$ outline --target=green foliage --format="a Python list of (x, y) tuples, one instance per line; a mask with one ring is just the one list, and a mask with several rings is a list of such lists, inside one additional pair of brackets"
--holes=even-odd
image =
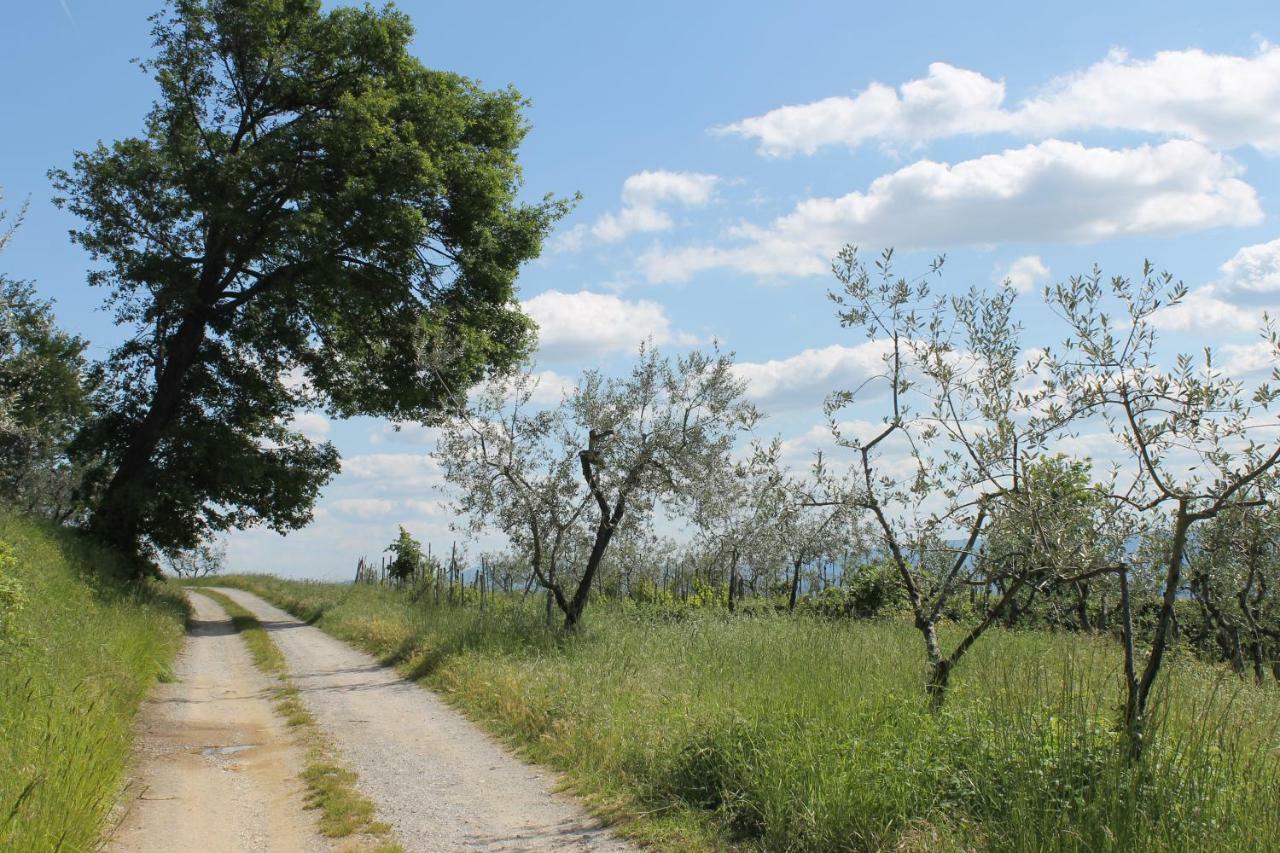
[(514, 278), (567, 205), (550, 199), (531, 205), (517, 201), (522, 179), (516, 153), (527, 128), (522, 97), (511, 88), (489, 92), (462, 76), (425, 68), (409, 51), (414, 29), (392, 6), (322, 9), (319, 0), (173, 0), (153, 19), (155, 56), (143, 63), (160, 90), (141, 135), (75, 154), (74, 168), (51, 173), (61, 203), (85, 222), (72, 236), (100, 263), (89, 282), (108, 289), (108, 303), (132, 333), (103, 366), (98, 419), (77, 444), (80, 456), (96, 464), (103, 497), (94, 521), (97, 531), (127, 545), (144, 537), (163, 550), (190, 548), (211, 532), (260, 524), (282, 531), (306, 524), (319, 489), (337, 470), (337, 453), (287, 428), (296, 409), (320, 406), (339, 416), (433, 417), (457, 394), (493, 370), (525, 356), (534, 338), (515, 298)]
[[(569, 638), (543, 625), (536, 601), (501, 597), (494, 608), (423, 607), (395, 589), (294, 582), (255, 576), (229, 579), (420, 677), (476, 719), (539, 761), (554, 765), (604, 814), (625, 819), (624, 831), (661, 849), (874, 850), (1268, 850), (1280, 829), (1280, 713), (1272, 691), (1257, 689), (1181, 657), (1173, 662), (1147, 762), (1130, 764), (1120, 746), (1115, 703), (1122, 692), (1112, 642), (1100, 637), (993, 630), (955, 679), (947, 707), (934, 713), (918, 688), (924, 664), (911, 624), (897, 620), (861, 622), (756, 613), (737, 620), (720, 611), (687, 609), (681, 619), (659, 618), (660, 609), (601, 606), (591, 629)], [(959, 629), (943, 624), (944, 640), (953, 641)]]
[(875, 618), (906, 607), (907, 602), (896, 572), (892, 566), (886, 563), (873, 563), (848, 571), (840, 586), (826, 588), (816, 595), (804, 600), (805, 607), (816, 613), (830, 617), (861, 618)]
[(400, 525), (398, 538), (390, 544), (386, 550), (394, 555), (388, 570), (388, 575), (400, 583), (412, 579), (417, 571), (423, 564), (423, 556), (421, 543), (412, 537), (404, 527)]
[(93, 850), (107, 815), (118, 795), (132, 744), (131, 724), (135, 711), (156, 678), (166, 674), (181, 641), (186, 609), (179, 596), (164, 585), (128, 583), (135, 567), (75, 533), (0, 510), (0, 674), (0, 850)]
[(67, 444), (89, 413), (84, 378), (86, 341), (57, 329), (50, 304), (37, 298), (33, 284), (0, 276), (0, 490), (11, 504), (56, 520), (71, 518), (80, 508), (74, 494), (78, 477), (66, 454)]
[(0, 651), (7, 644), (13, 644), (23, 637), (16, 626), (29, 602), (21, 582), (13, 575), (17, 562), (13, 549), (7, 542), (0, 540)]

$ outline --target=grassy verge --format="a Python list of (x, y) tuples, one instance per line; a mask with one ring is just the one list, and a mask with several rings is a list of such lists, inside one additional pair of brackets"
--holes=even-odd
[(181, 645), (186, 609), (181, 597), (160, 582), (129, 583), (130, 568), (117, 556), (73, 532), (0, 510), (0, 850), (91, 850), (120, 791), (132, 744), (131, 723), (139, 704), (156, 679), (170, 677), (172, 659)]
[[(390, 826), (375, 820), (375, 806), (355, 788), (357, 774), (341, 764), (329, 742), (316, 726), (314, 720), (301, 701), (297, 689), (290, 681), (283, 655), (253, 614), (222, 593), (206, 588), (199, 592), (217, 601), (227, 612), (259, 669), (278, 678), (279, 684), (274, 696), (276, 709), (287, 722), (298, 731), (306, 749), (306, 764), (302, 777), (307, 786), (307, 806), (320, 811), (319, 829), (323, 835), (333, 838), (363, 837), (367, 842), (390, 833)], [(402, 849), (395, 842), (384, 840), (374, 846), (377, 853), (396, 853)]]
[(256, 593), (420, 678), (530, 757), (560, 769), (597, 810), (625, 820), (624, 832), (660, 847), (792, 850), (1255, 850), (1272, 848), (1280, 834), (1280, 696), (1188, 659), (1174, 659), (1163, 683), (1165, 712), (1142, 766), (1127, 765), (1114, 726), (1120, 689), (1116, 648), (1105, 640), (1078, 636), (998, 632), (975, 648), (959, 671), (945, 712), (930, 714), (922, 699), (923, 669), (918, 637), (910, 625), (764, 616), (735, 619), (717, 611), (676, 617), (664, 613), (595, 606), (584, 635), (567, 639), (543, 627), (536, 606), (502, 601), (487, 610), (434, 607), (396, 590), (246, 577), (221, 579)]

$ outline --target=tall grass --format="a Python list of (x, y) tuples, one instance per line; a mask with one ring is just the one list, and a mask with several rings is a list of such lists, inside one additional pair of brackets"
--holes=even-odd
[(626, 819), (626, 831), (660, 846), (786, 850), (1264, 850), (1280, 846), (1280, 694), (1180, 657), (1169, 665), (1159, 719), (1143, 764), (1129, 765), (1115, 726), (1121, 694), (1117, 650), (1104, 638), (997, 631), (965, 658), (943, 713), (931, 714), (923, 698), (924, 673), (918, 637), (910, 625), (774, 616), (735, 618), (716, 612), (681, 615), (597, 605), (582, 636), (567, 638), (543, 626), (536, 606), (501, 600), (487, 610), (436, 607), (395, 590), (295, 582), (251, 575), (230, 579), (419, 677), (534, 759), (559, 768), (600, 811)]
[(186, 605), (162, 584), (145, 585), (127, 584), (128, 568), (114, 555), (71, 533), (0, 510), (0, 693), (0, 851), (91, 850), (118, 795), (131, 745), (131, 721), (141, 700), (156, 678), (165, 676), (181, 641)]

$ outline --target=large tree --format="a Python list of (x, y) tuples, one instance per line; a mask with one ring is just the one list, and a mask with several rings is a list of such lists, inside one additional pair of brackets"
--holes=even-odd
[(307, 522), (317, 491), (337, 469), (336, 452), (287, 428), (298, 407), (318, 405), (337, 417), (363, 414), (421, 418), (443, 407), (447, 389), (458, 390), (526, 355), (532, 333), (513, 296), (520, 264), (534, 257), (565, 202), (520, 203), (517, 149), (526, 131), (522, 97), (512, 89), (486, 91), (465, 77), (425, 68), (408, 50), (414, 32), (407, 17), (388, 6), (321, 10), (320, 0), (171, 0), (154, 21), (155, 58), (142, 63), (160, 88), (142, 135), (76, 154), (73, 170), (51, 172), (62, 203), (86, 222), (72, 237), (100, 263), (89, 282), (108, 289), (117, 320), (134, 331), (106, 364), (99, 422), (81, 438), (80, 450), (100, 467), (94, 528), (124, 546), (189, 547), (211, 531), (260, 523), (284, 530)]

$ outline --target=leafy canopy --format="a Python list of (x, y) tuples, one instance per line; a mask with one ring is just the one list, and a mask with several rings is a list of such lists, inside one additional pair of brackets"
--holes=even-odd
[(463, 388), (524, 356), (531, 346), (531, 324), (519, 311), (513, 288), (520, 264), (536, 256), (551, 224), (568, 208), (564, 201), (521, 204), (517, 149), (526, 131), (522, 97), (511, 88), (488, 92), (460, 75), (428, 69), (408, 51), (414, 31), (407, 17), (390, 6), (322, 10), (320, 0), (171, 0), (153, 20), (155, 57), (142, 63), (160, 89), (141, 136), (77, 153), (72, 170), (51, 172), (61, 203), (85, 221), (72, 235), (99, 263), (88, 280), (107, 289), (117, 320), (135, 332), (105, 363), (100, 421), (84, 436), (79, 450), (99, 463), (104, 509), (114, 522), (164, 548), (191, 546), (210, 531), (263, 522), (281, 531), (307, 522), (317, 490), (338, 469), (335, 450), (309, 442), (285, 426), (296, 408), (316, 405), (337, 416), (431, 417), (446, 403), (446, 388)]

